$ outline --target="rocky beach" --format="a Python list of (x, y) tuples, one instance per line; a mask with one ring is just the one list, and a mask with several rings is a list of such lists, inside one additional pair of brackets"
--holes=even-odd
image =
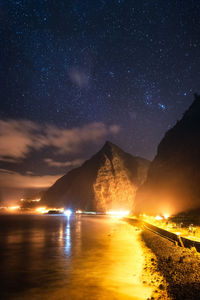
[[(143, 230), (141, 233), (141, 237), (142, 239), (155, 256), (150, 259), (150, 261), (147, 261), (145, 267), (145, 271), (150, 272), (151, 276), (155, 276), (155, 271), (163, 277), (163, 282), (159, 284), (157, 292), (155, 292), (155, 298), (151, 299), (174, 299), (181, 300), (186, 299), (190, 300), (195, 299), (199, 299), (200, 291), (200, 255), (195, 248), (188, 249), (177, 246), (162, 237), (151, 232), (147, 230)], [(166, 294), (162, 294), (157, 297), (156, 294), (166, 289), (168, 296)]]

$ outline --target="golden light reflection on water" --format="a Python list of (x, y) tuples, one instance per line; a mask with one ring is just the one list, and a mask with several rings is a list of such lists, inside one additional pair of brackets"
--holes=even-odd
[[(89, 300), (140, 299), (144, 299), (151, 298), (151, 288), (144, 286), (141, 281), (141, 276), (144, 262), (142, 249), (138, 240), (138, 233), (134, 230), (132, 226), (118, 220), (109, 217), (85, 216), (72, 217), (71, 219), (62, 217), (48, 217), (42, 216), (37, 218), (37, 222), (30, 226), (27, 237), (27, 231), (22, 231), (25, 240), (21, 242), (21, 256), (16, 260), (16, 264), (10, 264), (13, 271), (16, 267), (17, 272), (17, 276), (20, 276), (19, 269), (22, 268), (22, 275), (24, 271), (24, 266), (22, 262), (24, 259), (24, 253), (27, 257), (26, 262), (26, 273), (34, 281), (35, 275), (40, 283), (32, 288), (24, 289), (24, 284), (22, 284), (22, 290), (16, 299), (49, 299), (53, 300), (61, 299), (74, 300), (85, 299)], [(26, 247), (26, 251), (24, 252), (24, 247)], [(19, 255), (18, 251), (15, 255)]]
[(22, 236), (19, 234), (13, 234), (15, 235), (11, 235), (7, 236), (7, 243), (11, 244), (20, 243), (21, 243), (22, 239)]
[[(66, 230), (66, 239), (65, 250), (68, 256), (71, 250), (73, 255), (70, 259), (70, 268), (72, 271), (68, 280), (61, 282), (61, 287), (55, 294), (51, 294), (52, 299), (80, 299), (103, 300), (107, 299), (111, 300), (118, 299), (146, 299), (151, 296), (152, 289), (143, 285), (141, 281), (141, 276), (144, 264), (143, 251), (138, 240), (138, 234), (130, 225), (116, 219), (109, 218), (99, 219), (94, 217), (82, 219), (80, 216), (75, 222), (74, 229), (75, 238), (70, 242), (70, 222), (67, 223)], [(69, 298), (61, 298), (67, 294)], [(72, 241), (75, 245), (71, 244)]]
[(76, 215), (75, 231), (76, 235), (76, 239), (74, 251), (75, 251), (76, 255), (80, 255), (81, 254), (82, 238), (82, 229), (81, 224), (82, 226), (81, 217), (79, 214), (77, 217)]
[(111, 291), (115, 292), (119, 290), (124, 299), (128, 298), (137, 299), (147, 299), (150, 295), (152, 291), (150, 287), (144, 287), (141, 281), (141, 275), (143, 270), (144, 260), (143, 255), (143, 251), (139, 242), (138, 241), (138, 233), (136, 233), (134, 228), (128, 224), (121, 221), (115, 224), (115, 229), (110, 240), (110, 250), (108, 253), (112, 255), (112, 259), (114, 263), (110, 267), (109, 271), (106, 277), (104, 285), (109, 285)]

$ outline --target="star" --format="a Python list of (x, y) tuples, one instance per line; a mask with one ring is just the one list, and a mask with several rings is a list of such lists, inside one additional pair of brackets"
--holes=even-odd
[(158, 103), (159, 109), (160, 107), (162, 111), (165, 111), (166, 110), (166, 106), (164, 104), (160, 103)]
[[(172, 5), (170, 1), (139, 1), (133, 2), (120, 0), (113, 1), (109, 4), (105, 0), (88, 2), (80, 1), (38, 1), (36, 6), (30, 1), (4, 1), (0, 31), (2, 48), (0, 59), (1, 68), (0, 73), (1, 86), (0, 119), (26, 120), (63, 127), (74, 128), (78, 126), (85, 126), (90, 123), (117, 124), (121, 129), (116, 137), (108, 136), (115, 142), (124, 149), (150, 159), (154, 157), (156, 148), (161, 136), (189, 106), (193, 99), (192, 94), (199, 93), (199, 79), (200, 62), (198, 49), (200, 42), (200, 35), (198, 31), (198, 20), (195, 16), (200, 15), (200, 6), (198, 1), (185, 1), (182, 9), (177, 5)], [(159, 118), (162, 118), (159, 131), (154, 128)], [(35, 164), (36, 172), (43, 172), (41, 167)], [(188, 22), (194, 11), (193, 26)], [(151, 144), (149, 148), (149, 127), (151, 131)]]

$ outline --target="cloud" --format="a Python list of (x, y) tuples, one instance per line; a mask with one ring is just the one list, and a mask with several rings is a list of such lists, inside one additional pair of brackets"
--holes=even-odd
[(81, 149), (81, 146), (87, 143), (93, 143), (97, 144), (106, 139), (108, 135), (116, 135), (120, 129), (118, 125), (112, 125), (108, 126), (101, 122), (94, 122), (80, 127), (76, 127), (68, 129), (49, 124), (41, 125), (35, 122), (24, 120), (0, 120), (0, 160), (10, 162), (17, 162), (27, 157), (28, 154), (33, 150), (39, 150), (47, 147), (51, 147), (59, 154), (64, 154), (79, 153)]
[(0, 186), (4, 187), (5, 188), (25, 188), (40, 189), (47, 188), (53, 184), (56, 180), (60, 178), (64, 174), (52, 175), (37, 176), (31, 175), (23, 175), (16, 172), (4, 169), (0, 169)]
[(76, 167), (81, 165), (84, 161), (83, 159), (77, 159), (70, 161), (63, 162), (55, 161), (54, 160), (50, 158), (47, 158), (43, 160), (50, 166), (53, 167)]
[(21, 121), (12, 120), (4, 121), (0, 120), (0, 159), (5, 161), (12, 162), (17, 159), (22, 158), (24, 158), (30, 150), (30, 146), (31, 148), (34, 144), (35, 137), (31, 134), (32, 133), (37, 130), (37, 125), (32, 122), (23, 120)]

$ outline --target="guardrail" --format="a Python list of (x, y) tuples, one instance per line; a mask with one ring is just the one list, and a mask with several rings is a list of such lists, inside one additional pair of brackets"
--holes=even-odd
[(123, 218), (129, 223), (138, 226), (136, 225), (142, 226), (147, 229), (169, 240), (177, 245), (188, 248), (195, 247), (198, 252), (200, 252), (200, 242), (195, 241), (181, 236), (181, 235), (176, 234), (158, 227), (141, 220), (128, 218)]

